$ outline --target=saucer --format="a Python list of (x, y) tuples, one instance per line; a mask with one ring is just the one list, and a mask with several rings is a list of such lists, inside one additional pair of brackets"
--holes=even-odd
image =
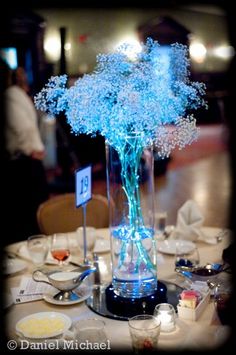
[(76, 289), (72, 291), (77, 294), (80, 297), (76, 300), (70, 301), (62, 301), (54, 299), (54, 297), (59, 291), (51, 293), (45, 293), (43, 296), (43, 300), (49, 303), (56, 305), (63, 305), (63, 306), (76, 304), (82, 302), (88, 298), (91, 295), (92, 291), (92, 287), (87, 285), (81, 285)]
[(195, 246), (195, 245), (193, 242), (184, 240), (163, 240), (165, 241), (161, 241), (157, 242), (157, 250), (162, 253), (166, 254), (175, 255), (176, 251), (176, 245), (177, 243), (181, 243), (182, 251), (186, 253), (188, 253), (194, 250)]

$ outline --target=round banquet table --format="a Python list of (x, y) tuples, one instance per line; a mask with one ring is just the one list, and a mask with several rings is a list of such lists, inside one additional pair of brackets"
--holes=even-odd
[[(99, 318), (104, 320), (106, 325), (105, 329), (109, 340), (111, 350), (117, 351), (122, 350), (131, 351), (131, 340), (128, 327), (128, 322), (104, 317), (94, 312), (87, 306), (85, 301), (71, 305), (56, 305), (49, 303), (43, 300), (25, 303), (8, 305), (5, 309), (5, 326), (7, 340), (19, 340), (15, 331), (15, 326), (17, 322), (24, 317), (37, 312), (54, 311), (63, 313), (70, 317), (73, 323), (81, 319), (94, 318)], [(171, 333), (161, 333), (160, 336), (158, 346), (161, 350), (210, 350), (222, 345), (226, 342), (230, 333), (230, 328), (220, 323), (216, 314), (212, 298), (197, 321), (193, 321), (177, 318), (177, 326), (175, 331)], [(222, 263), (222, 252), (231, 242), (229, 234), (226, 234), (221, 242), (214, 244), (208, 244), (204, 242), (197, 241), (200, 257), (200, 264), (204, 265), (209, 262), (213, 263)], [(174, 256), (158, 252), (157, 256), (158, 278), (161, 280), (176, 283), (183, 279), (174, 272)], [(19, 272), (4, 276), (5, 293), (10, 293), (10, 288), (19, 286), (22, 276), (30, 276), (35, 266), (29, 261), (27, 261), (27, 268)], [(111, 283), (111, 259), (109, 250), (100, 251), (99, 256), (100, 267), (102, 274), (102, 283), (107, 284)], [(19, 243), (10, 245), (5, 248), (7, 252), (17, 253), (22, 245), (27, 242), (23, 241)], [(109, 241), (109, 229), (97, 229), (97, 236)], [(212, 234), (220, 230), (216, 228), (212, 228)], [(78, 253), (81, 262), (82, 255)]]

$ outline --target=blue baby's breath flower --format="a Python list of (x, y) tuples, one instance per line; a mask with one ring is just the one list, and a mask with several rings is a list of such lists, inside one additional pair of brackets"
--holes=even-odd
[(114, 53), (97, 55), (97, 67), (91, 74), (87, 74), (77, 80), (72, 88), (66, 88), (67, 75), (52, 77), (43, 89), (35, 96), (35, 103), (36, 107), (51, 114), (56, 115), (62, 111), (66, 114), (67, 120), (75, 134), (83, 133), (92, 135), (101, 134), (109, 144), (118, 150), (118, 146), (123, 144), (123, 137), (140, 132), (142, 138), (140, 142), (143, 148), (153, 143), (157, 146), (160, 157), (168, 156), (176, 146), (182, 148), (197, 138), (198, 132), (195, 119), (189, 112), (206, 105), (203, 97), (205, 93), (205, 87), (203, 83), (194, 82), (190, 81), (188, 47), (178, 43), (171, 44), (169, 51), (168, 60), (163, 57), (159, 43), (148, 37), (146, 44), (142, 44), (142, 51), (134, 58), (130, 59), (128, 55), (129, 45), (125, 44), (118, 48)]

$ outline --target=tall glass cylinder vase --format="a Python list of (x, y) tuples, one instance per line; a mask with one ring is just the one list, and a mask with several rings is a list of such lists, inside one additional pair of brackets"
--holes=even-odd
[(108, 197), (110, 205), (110, 225), (112, 264), (112, 284), (115, 294), (122, 297), (129, 298), (139, 298), (151, 295), (156, 292), (157, 286), (156, 249), (154, 234), (154, 192), (153, 169), (153, 153), (152, 149), (143, 149), (140, 136), (133, 136), (124, 138), (115, 149), (108, 145), (106, 146), (107, 168), (107, 177)]

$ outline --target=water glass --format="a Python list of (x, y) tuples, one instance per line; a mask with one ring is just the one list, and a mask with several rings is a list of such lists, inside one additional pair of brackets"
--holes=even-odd
[(37, 235), (33, 235), (27, 238), (27, 248), (32, 261), (36, 266), (42, 266), (45, 262), (48, 253), (49, 247), (48, 238), (46, 235), (41, 234)]
[(74, 330), (75, 338), (79, 343), (88, 343), (92, 344), (96, 343), (100, 344), (103, 343), (103, 344), (108, 342), (107, 336), (105, 330), (105, 322), (102, 320), (94, 318), (90, 319), (82, 319), (76, 322), (74, 326)]
[(137, 315), (129, 319), (128, 323), (129, 327), (129, 331), (131, 336), (133, 350), (135, 354), (140, 354), (146, 352), (148, 353), (157, 349), (161, 323), (157, 318), (152, 315), (144, 314), (140, 315)]
[[(87, 249), (88, 251), (92, 251), (94, 249), (96, 238), (96, 228), (87, 226), (86, 229), (86, 239)], [(78, 240), (79, 247), (83, 250), (84, 246), (84, 237), (83, 233), (84, 233), (83, 227), (79, 227), (76, 231), (77, 232)]]
[(166, 303), (163, 303), (156, 305), (154, 311), (154, 315), (161, 323), (161, 332), (170, 332), (175, 330), (176, 326), (175, 324), (176, 316), (174, 307), (170, 304)]
[(186, 240), (182, 240), (180, 239), (176, 241), (175, 264), (175, 267), (176, 271), (192, 271), (193, 268), (198, 266), (200, 262), (199, 252), (197, 246), (192, 244), (189, 244)]

